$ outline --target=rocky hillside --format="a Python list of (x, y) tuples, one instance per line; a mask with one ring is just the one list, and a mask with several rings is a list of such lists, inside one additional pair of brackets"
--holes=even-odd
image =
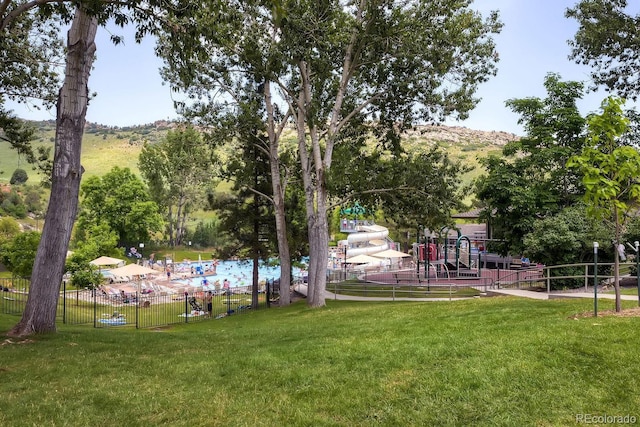
[(487, 145), (502, 146), (511, 141), (519, 139), (519, 136), (511, 133), (500, 131), (487, 131), (475, 130), (464, 127), (439, 125), (440, 126), (424, 126), (418, 127), (414, 130), (407, 132), (407, 136), (415, 138), (423, 138), (428, 141), (449, 143), (450, 144), (462, 144)]

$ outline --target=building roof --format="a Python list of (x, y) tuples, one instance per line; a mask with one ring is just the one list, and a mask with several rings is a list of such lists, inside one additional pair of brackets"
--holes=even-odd
[(483, 210), (483, 208), (477, 208), (470, 211), (464, 212), (452, 215), (452, 218), (465, 219), (475, 219), (479, 218), (481, 213)]

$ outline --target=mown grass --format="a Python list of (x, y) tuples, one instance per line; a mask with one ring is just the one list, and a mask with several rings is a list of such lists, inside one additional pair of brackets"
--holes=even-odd
[[(635, 361), (639, 348), (637, 333), (640, 319), (627, 317), (572, 318), (591, 309), (591, 301), (537, 301), (509, 298), (493, 298), (451, 302), (413, 303), (380, 303), (328, 301), (326, 308), (311, 310), (302, 301), (289, 307), (255, 311), (245, 315), (155, 330), (107, 329), (61, 326), (58, 333), (25, 341), (9, 340), (0, 347), (0, 424), (10, 426), (33, 425), (203, 425), (276, 426), (521, 425), (556, 426), (576, 425), (576, 414), (640, 415), (640, 366)], [(0, 314), (0, 331), (7, 331), (17, 318)]]

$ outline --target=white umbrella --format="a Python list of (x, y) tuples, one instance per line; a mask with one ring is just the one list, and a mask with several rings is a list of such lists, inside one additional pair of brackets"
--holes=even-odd
[(128, 264), (128, 265), (110, 270), (111, 273), (116, 276), (126, 276), (130, 277), (133, 276), (137, 276), (149, 274), (154, 274), (158, 272), (153, 269), (136, 264)]
[(348, 259), (345, 261), (346, 263), (355, 264), (380, 263), (380, 259), (372, 257), (372, 256), (361, 254)]
[(375, 257), (382, 258), (396, 258), (409, 257), (412, 255), (398, 251), (391, 249), (389, 249), (384, 251), (372, 254), (371, 255)]
[(123, 260), (115, 258), (104, 256), (102, 256), (89, 262), (91, 264), (96, 266), (100, 266), (117, 265), (124, 262)]

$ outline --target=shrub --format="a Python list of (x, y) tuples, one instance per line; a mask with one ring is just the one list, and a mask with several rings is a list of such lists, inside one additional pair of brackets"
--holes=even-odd
[(11, 179), (10, 180), (10, 184), (14, 185), (18, 185), (26, 183), (28, 179), (28, 175), (26, 171), (24, 169), (18, 168), (13, 172)]

